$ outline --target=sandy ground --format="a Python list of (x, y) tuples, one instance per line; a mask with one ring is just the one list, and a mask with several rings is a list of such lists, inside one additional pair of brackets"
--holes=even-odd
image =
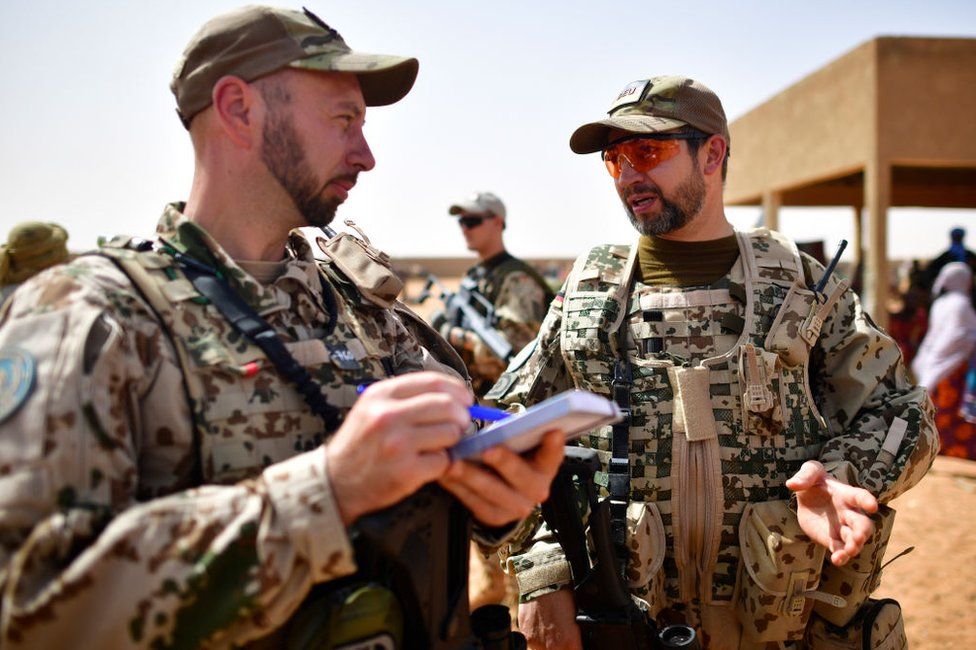
[(929, 474), (914, 488), (890, 504), (897, 512), (894, 528), (886, 556), (892, 557), (908, 546), (916, 546), (915, 552), (897, 560), (885, 569), (877, 596), (896, 598), (902, 605), (910, 645), (913, 650), (944, 648), (976, 648), (976, 505), (976, 462), (943, 457), (939, 457)]

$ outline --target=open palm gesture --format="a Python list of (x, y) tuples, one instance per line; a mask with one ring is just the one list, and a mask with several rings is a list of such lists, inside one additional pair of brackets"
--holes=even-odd
[(845, 484), (830, 476), (818, 461), (807, 461), (785, 485), (796, 493), (798, 522), (803, 531), (814, 541), (829, 549), (831, 562), (839, 567), (857, 555), (874, 530), (874, 525), (869, 515), (877, 511), (878, 503), (875, 497), (867, 490)]

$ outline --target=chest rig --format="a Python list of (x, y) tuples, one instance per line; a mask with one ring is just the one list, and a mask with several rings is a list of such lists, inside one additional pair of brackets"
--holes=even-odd
[(665, 545), (663, 563), (662, 598), (667, 602), (688, 602), (694, 598), (710, 604), (731, 604), (736, 588), (739, 554), (737, 527), (746, 504), (789, 498), (785, 482), (807, 460), (816, 457), (829, 432), (808, 384), (809, 355), (825, 319), (847, 286), (845, 281), (836, 284), (828, 297), (810, 290), (800, 255), (792, 242), (765, 229), (737, 233), (740, 255), (729, 274), (711, 286), (687, 288), (650, 287), (634, 279), (636, 251), (627, 246), (599, 246), (578, 260), (567, 282), (560, 336), (565, 365), (576, 387), (614, 398), (630, 415), (623, 425), (603, 427), (581, 438), (581, 444), (599, 451), (605, 472), (596, 479), (613, 500), (652, 504), (663, 525)]
[[(197, 441), (203, 483), (230, 483), (257, 475), (264, 467), (320, 445), (332, 431), (311, 409), (294, 382), (277, 370), (265, 350), (240, 332), (210, 300), (201, 294), (187, 275), (192, 272), (150, 242), (121, 237), (104, 244), (99, 253), (111, 259), (127, 275), (155, 313), (175, 349), (181, 367)], [(335, 427), (357, 398), (357, 386), (392, 374), (389, 355), (380, 346), (380, 332), (370, 332), (353, 310), (369, 308), (355, 304), (326, 281), (327, 267), (318, 267), (322, 291), (277, 292), (278, 304), (261, 310), (259, 316), (273, 323), (289, 355), (298, 363), (292, 373), (304, 372), (321, 387), (326, 407), (335, 413)], [(286, 273), (305, 273), (300, 265), (292, 264)], [(287, 310), (303, 314), (292, 321), (285, 319)]]

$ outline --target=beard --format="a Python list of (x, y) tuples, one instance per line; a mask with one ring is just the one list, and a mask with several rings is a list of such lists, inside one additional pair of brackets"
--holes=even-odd
[[(621, 198), (626, 212), (634, 228), (642, 235), (649, 236), (666, 234), (682, 228), (701, 212), (704, 205), (706, 187), (702, 172), (695, 166), (688, 178), (678, 185), (672, 198), (666, 197), (657, 185), (641, 184), (629, 187)], [(660, 212), (656, 215), (638, 216), (628, 204), (628, 197), (638, 193), (655, 193), (661, 204)]]
[(291, 118), (285, 111), (276, 108), (270, 111), (262, 135), (262, 161), (291, 199), (307, 225), (322, 228), (330, 224), (333, 220), (341, 200), (323, 196), (324, 188), (333, 180), (349, 180), (355, 182), (356, 174), (340, 175), (318, 182), (305, 154), (305, 150)]

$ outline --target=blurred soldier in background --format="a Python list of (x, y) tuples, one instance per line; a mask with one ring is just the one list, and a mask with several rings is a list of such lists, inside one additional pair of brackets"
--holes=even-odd
[[(464, 200), (449, 206), (449, 215), (456, 216), (469, 250), (477, 254), (479, 262), (468, 270), (462, 279), (469, 291), (478, 293), (490, 304), (495, 320), (492, 325), (512, 347), (513, 356), (535, 337), (553, 294), (547, 282), (535, 268), (506, 251), (503, 239), (507, 215), (503, 202), (492, 192), (478, 192)], [(469, 372), (476, 395), (482, 396), (499, 377), (510, 359), (500, 359), (474, 331), (455, 325), (436, 313), (432, 323), (460, 354)], [(471, 607), (515, 600), (514, 582), (502, 571), (496, 554), (484, 555), (475, 543), (471, 546)], [(483, 314), (487, 311), (477, 299), (471, 304)]]
[(70, 258), (66, 245), (68, 234), (64, 228), (55, 223), (33, 222), (24, 222), (11, 229), (6, 244), (0, 245), (0, 305), (21, 284), (29, 278), (52, 266), (65, 262)]
[[(537, 333), (553, 293), (546, 281), (534, 267), (510, 254), (506, 249), (503, 240), (503, 232), (506, 227), (506, 208), (497, 196), (489, 192), (479, 192), (465, 200), (450, 205), (449, 214), (456, 217), (469, 249), (477, 254), (479, 262), (467, 271), (462, 281), (486, 299), (492, 305), (496, 319), (495, 328), (512, 345), (512, 355), (517, 354)], [(434, 324), (462, 356), (471, 375), (476, 395), (482, 396), (497, 379), (509, 360), (498, 358), (473, 331), (447, 323), (440, 323), (435, 319)], [(483, 306), (475, 302), (475, 308), (483, 311)]]

